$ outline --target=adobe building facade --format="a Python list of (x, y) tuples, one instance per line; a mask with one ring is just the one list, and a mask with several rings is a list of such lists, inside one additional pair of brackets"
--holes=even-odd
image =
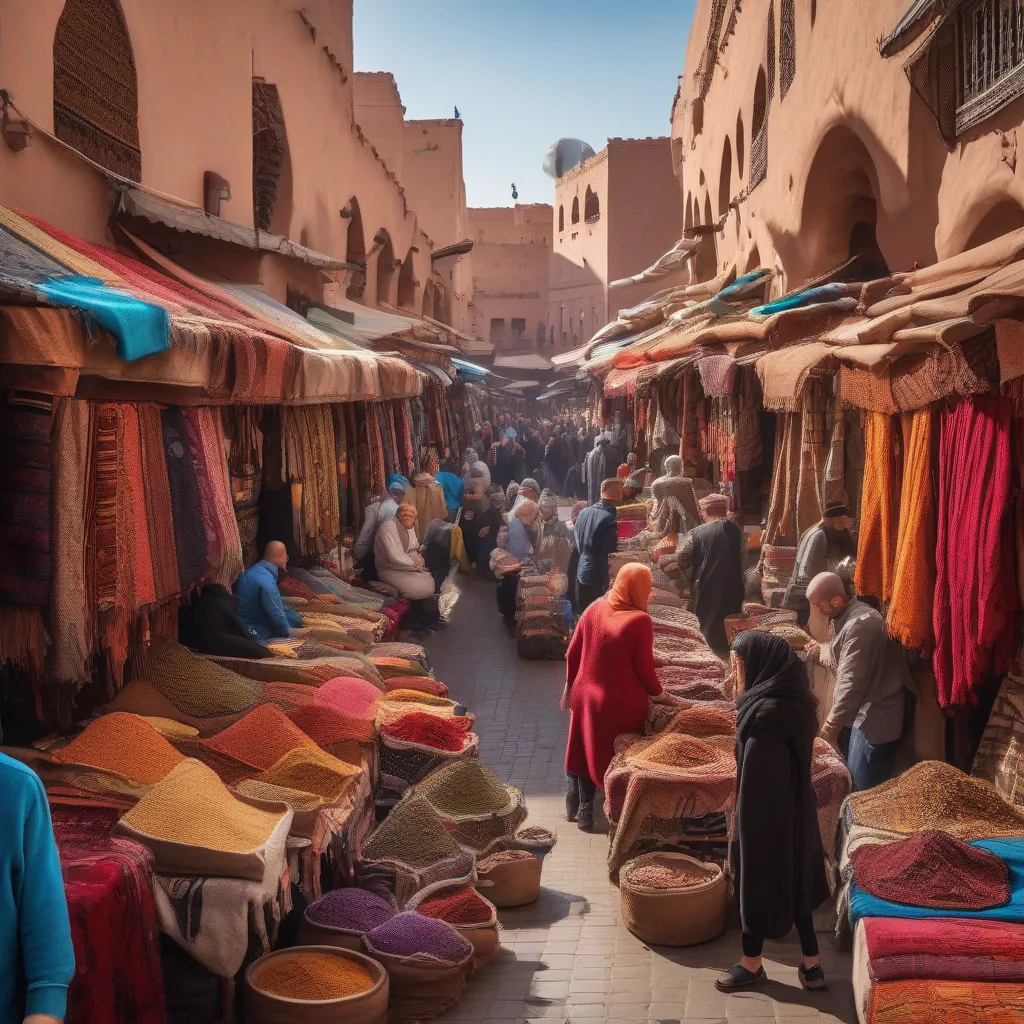
[[(353, 69), (352, 0), (305, 0), (300, 9), (284, 0), (219, 0), (217, 4), (147, 0), (6, 0), (0, 7), (0, 85), (17, 106), (7, 106), (0, 154), (0, 203), (36, 214), (95, 243), (114, 244), (108, 224), (116, 202), (137, 191), (150, 206), (180, 211), (188, 229), (166, 224), (162, 213), (139, 227), (166, 252), (238, 281), (261, 285), (280, 302), (297, 295), (321, 302), (325, 285), (334, 284), (359, 302), (456, 319), (458, 276), (434, 272), (438, 238), (456, 240), (462, 228), (461, 125), (443, 121), (444, 167), (430, 170), (422, 187), (411, 189), (400, 160), (392, 167), (389, 140), (372, 138), (359, 126)], [(430, 212), (418, 211), (413, 194)], [(414, 154), (415, 173), (425, 166)]]
[(678, 184), (673, 170), (671, 140), (667, 137), (639, 139), (609, 139), (606, 148), (556, 180), (552, 231), (554, 240), (549, 279), (548, 333), (557, 352), (580, 345), (614, 317), (620, 309), (628, 308), (657, 291), (660, 285), (647, 283), (610, 289), (610, 283), (640, 273), (679, 241), (682, 229)]
[(472, 274), (471, 333), (494, 344), (496, 354), (529, 353), (552, 354), (548, 326), (548, 288), (549, 266), (552, 250), (552, 207), (540, 204), (518, 204), (513, 207), (469, 209), (470, 236), (474, 244), (469, 260)]
[(1024, 224), (1024, 161), (1017, 162), (1017, 142), (1024, 116), (1024, 18), (1018, 4), (1001, 0), (932, 3), (907, 0), (862, 0), (852, 17), (849, 5), (788, 0), (701, 0), (697, 7), (672, 116), (673, 161), (680, 184), (685, 226), (719, 225), (703, 248), (695, 276), (702, 280), (735, 266), (737, 274), (762, 266), (776, 269), (775, 293), (798, 287), (856, 255), (869, 273), (910, 270), (956, 254)]

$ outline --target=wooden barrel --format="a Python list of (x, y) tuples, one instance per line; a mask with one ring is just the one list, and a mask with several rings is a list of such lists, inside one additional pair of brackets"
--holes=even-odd
[[(248, 1024), (386, 1024), (387, 1020), (390, 985), (387, 971), (376, 961), (357, 951), (322, 945), (298, 947), (270, 953), (254, 962), (245, 972), (244, 985), (245, 1019)], [(365, 992), (339, 999), (319, 1001), (298, 1000), (276, 996), (260, 989), (257, 984), (261, 970), (276, 959), (287, 957), (300, 952), (317, 952), (355, 961), (366, 969), (374, 979), (374, 985)]]

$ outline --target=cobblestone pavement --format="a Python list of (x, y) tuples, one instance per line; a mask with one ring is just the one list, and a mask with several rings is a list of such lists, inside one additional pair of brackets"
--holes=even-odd
[(469, 983), (459, 1004), (443, 1018), (455, 1024), (548, 1021), (670, 1022), (674, 1024), (806, 1024), (856, 1023), (850, 981), (852, 957), (834, 950), (822, 935), (822, 953), (831, 991), (816, 995), (802, 992), (796, 979), (799, 950), (794, 933), (790, 942), (767, 944), (765, 965), (772, 984), (757, 992), (724, 996), (713, 987), (715, 977), (739, 958), (738, 923), (713, 943), (687, 948), (647, 947), (620, 923), (618, 891), (609, 881), (606, 868), (607, 836), (581, 833), (563, 818), (563, 761), (568, 719), (556, 706), (564, 680), (564, 663), (520, 661), (497, 613), (493, 584), (465, 583), (448, 628), (428, 641), (436, 675), (476, 716), (482, 759), (501, 777), (525, 792), (532, 822), (557, 829), (560, 840), (545, 864), (541, 899), (527, 908), (500, 911), (503, 949), (499, 957)]

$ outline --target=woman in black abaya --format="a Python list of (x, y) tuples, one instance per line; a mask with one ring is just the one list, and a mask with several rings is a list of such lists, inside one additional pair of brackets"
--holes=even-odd
[(814, 990), (826, 987), (811, 914), (829, 895), (811, 776), (812, 751), (817, 729), (817, 704), (812, 695), (806, 669), (787, 642), (769, 634), (745, 630), (731, 642), (731, 659), (739, 682), (737, 702), (737, 794), (733, 853), (741, 916), (743, 959), (715, 981), (721, 991), (734, 991), (764, 984), (768, 980), (760, 959), (764, 940), (784, 938), (795, 924), (800, 937), (802, 954), (799, 976), (804, 989)]

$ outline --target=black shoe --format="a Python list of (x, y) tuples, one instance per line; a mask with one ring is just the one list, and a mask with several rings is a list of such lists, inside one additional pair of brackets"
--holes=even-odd
[(751, 973), (740, 964), (736, 964), (723, 973), (715, 982), (715, 987), (721, 992), (730, 992), (743, 990), (759, 986), (767, 983), (768, 978), (762, 965), (757, 972)]
[(579, 806), (576, 818), (577, 825), (579, 830), (585, 832), (589, 832), (593, 830), (594, 826), (594, 810), (592, 802), (589, 804), (581, 802)]
[(812, 968), (806, 969), (801, 962), (798, 973), (801, 984), (804, 990), (809, 991), (822, 991), (827, 990), (827, 986), (823, 969), (820, 963)]
[(580, 805), (580, 799), (578, 786), (574, 778), (568, 777), (566, 781), (565, 804), (566, 822), (576, 822)]

